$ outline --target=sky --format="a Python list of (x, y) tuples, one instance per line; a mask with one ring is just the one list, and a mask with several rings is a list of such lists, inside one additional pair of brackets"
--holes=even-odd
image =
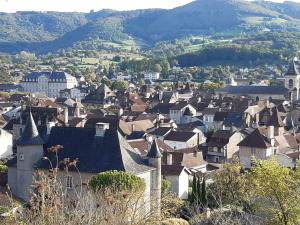
[[(62, 11), (67, 12), (74, 11), (87, 12), (91, 10), (95, 10), (95, 11), (103, 9), (128, 10), (138, 9), (155, 8), (164, 8), (168, 9), (183, 5), (188, 3), (193, 0), (0, 0), (0, 12), (30, 11)], [(282, 0), (272, 0), (278, 2), (282, 2)], [(300, 2), (300, 0), (296, 0), (294, 1)]]

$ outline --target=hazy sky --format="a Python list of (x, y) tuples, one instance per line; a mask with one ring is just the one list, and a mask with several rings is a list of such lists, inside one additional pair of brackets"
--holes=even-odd
[[(149, 8), (174, 8), (174, 7), (186, 4), (193, 0), (0, 0), (0, 11), (5, 12), (26, 11), (30, 10), (31, 11), (76, 11), (87, 12), (91, 10), (99, 10), (105, 8), (120, 10), (142, 9)], [(277, 2), (283, 2), (280, 0), (273, 0)], [(296, 0), (294, 1), (300, 2), (300, 0)]]

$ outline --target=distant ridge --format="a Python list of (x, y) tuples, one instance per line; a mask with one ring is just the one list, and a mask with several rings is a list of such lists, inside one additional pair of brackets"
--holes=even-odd
[(138, 41), (150, 45), (166, 40), (172, 40), (189, 35), (229, 35), (234, 36), (243, 33), (253, 33), (262, 32), (262, 30), (288, 32), (296, 32), (300, 31), (300, 3), (292, 2), (288, 1), (283, 3), (279, 3), (260, 1), (230, 0), (197, 0), (186, 5), (169, 10), (157, 9), (126, 11), (102, 10), (97, 12), (85, 13), (33, 12), (0, 13), (0, 51), (5, 52), (16, 52), (22, 50), (27, 50), (40, 52), (51, 51), (76, 45), (85, 45), (88, 47), (92, 43), (97, 43), (103, 41), (114, 43), (119, 43), (129, 41)]

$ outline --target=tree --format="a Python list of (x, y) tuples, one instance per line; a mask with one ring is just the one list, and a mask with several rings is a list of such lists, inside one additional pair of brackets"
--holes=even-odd
[(206, 208), (208, 201), (207, 196), (206, 185), (206, 181), (204, 177), (202, 181), (201, 192), (201, 203), (203, 208)]
[(193, 176), (192, 187), (192, 192), (190, 197), (190, 201), (192, 204), (196, 204), (198, 200), (197, 199), (197, 179), (196, 175)]
[(262, 199), (259, 203), (261, 210), (266, 212), (270, 216), (269, 220), (275, 224), (285, 224), (283, 225), (299, 224), (300, 220), (300, 208), (299, 185), (299, 176), (300, 172), (299, 169), (293, 171), (288, 168), (282, 167), (275, 159), (265, 161), (261, 161), (257, 162), (253, 170), (253, 181), (255, 189), (256, 194)]
[(236, 206), (244, 208), (248, 212), (253, 210), (255, 204), (253, 199), (254, 193), (251, 176), (249, 173), (242, 173), (242, 168), (239, 162), (238, 158), (234, 158), (231, 163), (227, 163), (222, 167), (224, 168), (220, 170), (213, 176), (214, 183), (209, 186), (210, 191), (212, 200), (217, 206), (221, 207), (224, 205), (229, 205)]
[(143, 86), (145, 83), (144, 79), (139, 79), (138, 82), (139, 86)]
[(162, 183), (161, 188), (162, 190), (161, 191), (162, 195), (165, 195), (169, 193), (171, 185), (170, 181), (169, 181), (164, 178), (163, 180), (162, 178)]
[(163, 74), (167, 74), (168, 73), (170, 69), (170, 65), (167, 59), (163, 59), (161, 63), (160, 63), (162, 70), (161, 71)]
[(160, 73), (162, 70), (162, 68), (160, 64), (155, 64), (153, 70), (155, 72), (156, 72)]
[(124, 91), (128, 89), (129, 85), (130, 84), (126, 81), (116, 81), (112, 83), (111, 88), (114, 90)]
[(202, 192), (201, 187), (201, 178), (199, 177), (197, 177), (197, 185), (196, 192), (197, 198), (196, 196), (197, 202), (196, 204), (201, 206), (201, 199), (202, 201), (201, 196), (201, 190)]
[(104, 77), (103, 79), (102, 77), (101, 83), (107, 85), (109, 87), (113, 86), (112, 85), (112, 82), (108, 79)]

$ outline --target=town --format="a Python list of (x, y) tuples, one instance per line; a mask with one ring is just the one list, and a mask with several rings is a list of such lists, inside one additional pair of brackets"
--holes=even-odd
[(289, 1), (269, 0), (151, 0), (72, 0), (72, 4), (64, 0), (0, 0), (0, 212), (0, 224), (7, 225), (203, 225), (300, 225), (300, 15), (300, 0)]
[[(191, 198), (191, 191), (195, 177), (202, 177), (208, 184), (214, 182), (213, 175), (227, 164), (239, 159), (241, 167), (245, 170), (251, 171), (257, 160), (276, 160), (280, 166), (291, 169), (296, 168), (300, 153), (299, 149), (300, 133), (300, 109), (299, 104), (300, 74), (296, 60), (292, 58), (281, 80), (283, 86), (268, 86), (261, 81), (250, 84), (248, 79), (232, 75), (230, 80), (221, 87), (205, 89), (190, 81), (167, 81), (160, 84), (160, 72), (145, 72), (142, 83), (133, 78), (114, 73), (115, 81), (125, 85), (120, 88), (105, 77), (97, 84), (91, 85), (81, 76), (77, 76), (61, 71), (35, 71), (25, 74), (18, 85), (3, 83), (1, 101), (0, 156), (8, 169), (2, 174), (2, 185), (8, 185), (13, 196), (22, 201), (29, 201), (32, 196), (31, 189), (36, 171), (46, 171), (54, 167), (61, 169), (63, 184), (71, 194), (98, 173), (109, 171), (123, 171), (131, 173), (145, 180), (146, 190), (145, 198), (153, 200), (157, 205), (161, 205), (161, 190), (163, 179), (170, 183), (169, 191), (177, 198), (187, 201)], [(67, 159), (71, 162), (76, 161), (76, 170), (70, 169), (67, 173), (59, 163)], [(58, 146), (62, 149), (55, 154), (48, 150)], [(159, 206), (149, 207), (145, 210), (160, 210)]]

